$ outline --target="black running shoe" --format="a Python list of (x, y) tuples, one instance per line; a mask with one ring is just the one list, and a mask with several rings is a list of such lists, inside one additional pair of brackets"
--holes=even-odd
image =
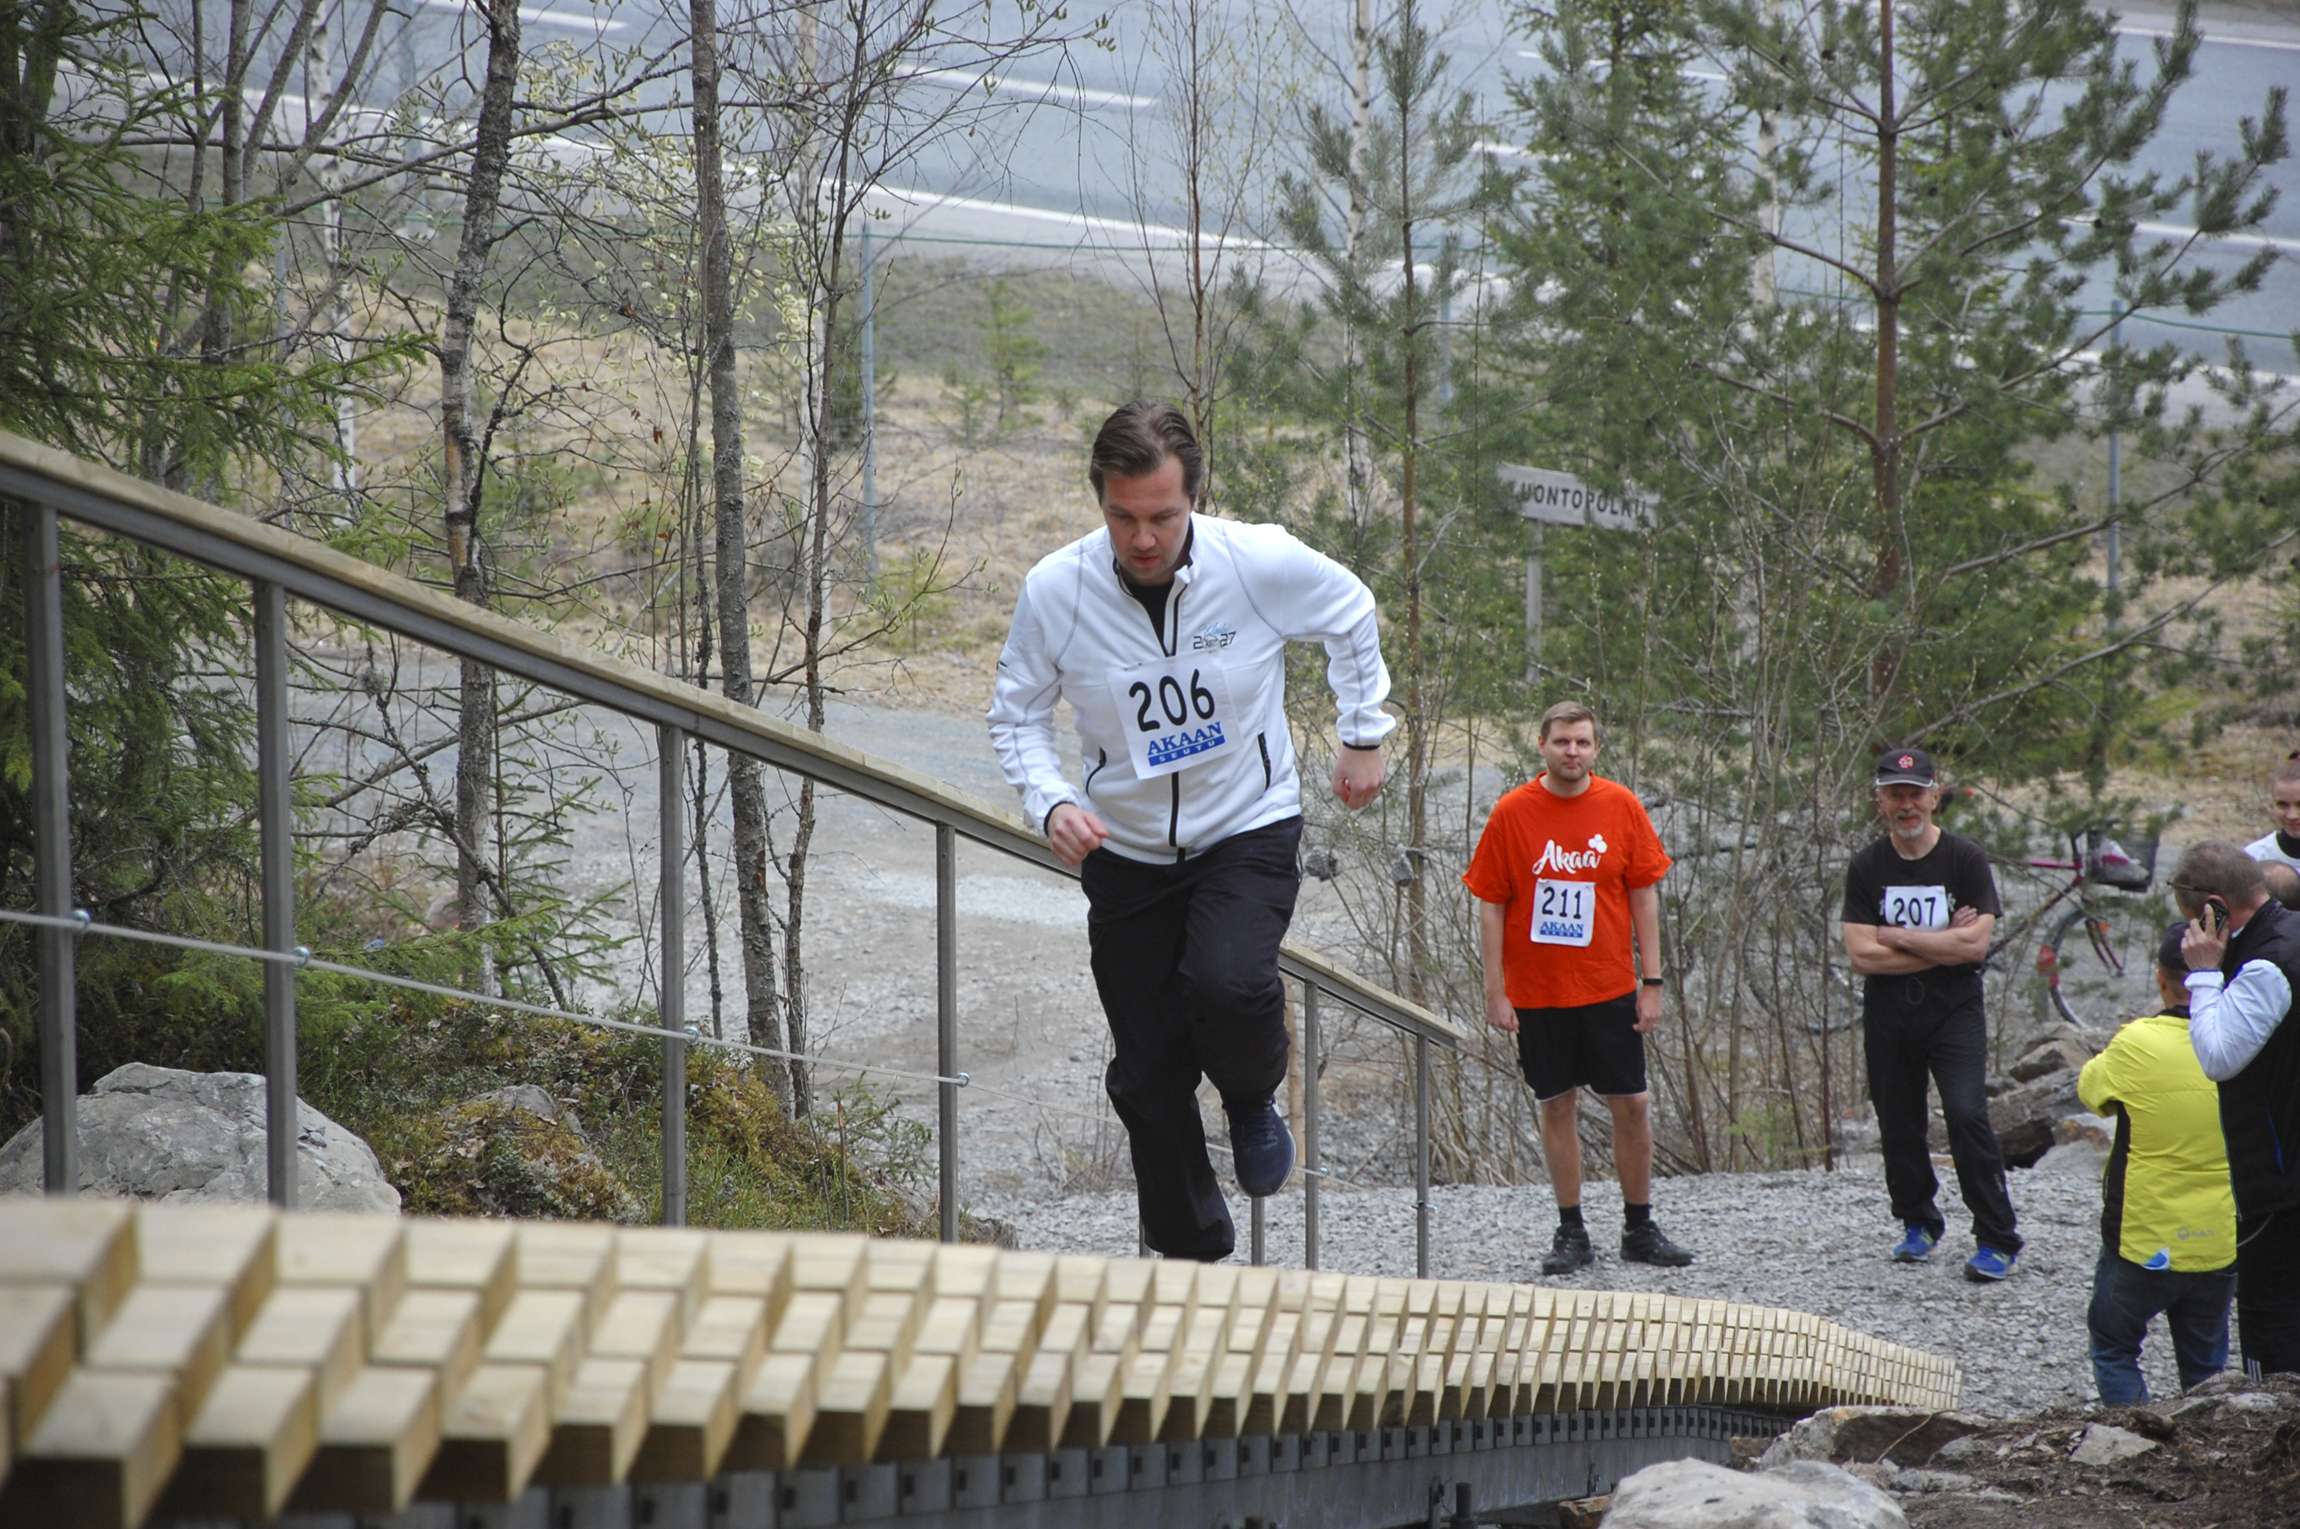
[(1561, 1224), (1556, 1232), (1552, 1250), (1542, 1261), (1541, 1272), (1549, 1276), (1563, 1276), (1594, 1264), (1594, 1252), (1585, 1226)]
[(1241, 1190), (1251, 1197), (1261, 1198), (1276, 1194), (1283, 1188), (1294, 1166), (1294, 1144), (1287, 1126), (1272, 1097), (1231, 1117), (1230, 1130), (1236, 1178)]
[(1652, 1221), (1624, 1231), (1620, 1253), (1624, 1260), (1666, 1267), (1683, 1267), (1694, 1263), (1694, 1255), (1669, 1240)]

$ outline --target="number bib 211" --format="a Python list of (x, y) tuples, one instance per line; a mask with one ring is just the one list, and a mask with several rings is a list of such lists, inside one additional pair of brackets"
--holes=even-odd
[(1223, 668), (1202, 657), (1161, 659), (1113, 672), (1108, 681), (1137, 778), (1154, 778), (1224, 757), (1239, 746), (1229, 686)]
[(1596, 882), (1538, 878), (1530, 937), (1537, 944), (1588, 947), (1592, 941)]

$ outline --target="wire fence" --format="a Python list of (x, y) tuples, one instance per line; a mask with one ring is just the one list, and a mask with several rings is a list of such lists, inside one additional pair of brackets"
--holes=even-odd
[[(262, 969), (270, 1195), (284, 1206), (295, 1199), (296, 979), (307, 972), (446, 1000), (477, 1010), (573, 1024), (662, 1043), (662, 1216), (669, 1223), (687, 1219), (687, 1048), (921, 1084), (936, 1091), (941, 1235), (959, 1237), (958, 1092), (1109, 1128), (1111, 1115), (1066, 1107), (1024, 1090), (987, 1088), (960, 1069), (957, 846), (960, 837), (1047, 869), (1062, 869), (1028, 827), (930, 777), (871, 757), (649, 669), (594, 657), (558, 639), (282, 531), (15, 438), (0, 436), (0, 494), (23, 502), (36, 869), (34, 908), (0, 910), (0, 920), (36, 934), (45, 1178), (52, 1194), (78, 1188), (75, 970), (80, 942), (93, 936), (256, 962)], [(550, 983), (552, 1001), (484, 991), (503, 975), (462, 986), (325, 958), (297, 941), (293, 780), (307, 770), (313, 718), (289, 718), (289, 599), (535, 687), (522, 706), (535, 717), (563, 718), (589, 707), (653, 733), (658, 823), (652, 874), (635, 839), (625, 892), (635, 909), (653, 903), (652, 954), (659, 999), (657, 1024), (588, 1011)], [(261, 943), (244, 944), (98, 920), (74, 900), (60, 516), (253, 583), (256, 810), (246, 816), (261, 823)], [(712, 1034), (685, 1022), (688, 810), (699, 842), (712, 825), (684, 772), (690, 749), (744, 757), (933, 828), (935, 848), (933, 956), (937, 1059), (932, 1069)], [(1303, 983), (1305, 1257), (1316, 1265), (1316, 1192), (1321, 1182), (1365, 1184), (1319, 1160), (1316, 1090), (1321, 995), (1378, 1020), (1411, 1038), (1417, 1136), (1417, 1267), (1428, 1267), (1429, 1050), (1458, 1043), (1451, 1023), (1291, 944), (1279, 956), (1284, 974)], [(308, 776), (334, 803), (386, 773), (380, 759), (418, 779), (387, 815), (386, 829), (448, 830), (438, 783), (422, 779), (456, 735), (409, 732), (407, 707), (371, 666), (336, 664), (347, 696), (364, 691), (371, 704), (357, 721), (325, 711), (344, 743), (338, 773)], [(525, 963), (515, 927), (489, 924), (470, 938), (476, 972), (500, 955)], [(229, 704), (239, 682), (228, 666), (200, 681), (217, 704)], [(1262, 1257), (1263, 1206), (1255, 1203), (1253, 1256)], [(564, 759), (539, 767), (544, 795)], [(624, 817), (641, 803), (627, 792)]]

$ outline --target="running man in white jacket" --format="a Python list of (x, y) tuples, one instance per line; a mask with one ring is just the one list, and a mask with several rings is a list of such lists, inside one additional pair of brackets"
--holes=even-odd
[[(1286, 1076), (1288, 1045), (1277, 955), (1299, 892), (1300, 788), (1283, 699), (1286, 642), (1323, 641), (1342, 743), (1332, 789), (1352, 810), (1371, 802), (1385, 778), (1380, 743), (1396, 721), (1381, 709), (1389, 688), (1371, 592), (1351, 573), (1276, 527), (1195, 518), (1203, 459), (1185, 416), (1170, 405), (1137, 400), (1116, 410), (1095, 438), (1088, 470), (1106, 525), (1043, 559), (1026, 577), (1000, 663), (988, 724), (1006, 776), (1060, 859), (1082, 869), (1093, 970), (1115, 1043), (1105, 1087), (1128, 1130), (1146, 1242), (1162, 1255), (1216, 1261), (1232, 1253), (1236, 1232), (1209, 1160), (1194, 1091), (1203, 1075), (1225, 1101), (1239, 1188), (1256, 1197), (1277, 1192), (1293, 1169), (1293, 1144), (1274, 1096)], [(1075, 785), (1064, 774), (1053, 725), (1057, 701), (1068, 698), (1076, 717), (1083, 776)]]

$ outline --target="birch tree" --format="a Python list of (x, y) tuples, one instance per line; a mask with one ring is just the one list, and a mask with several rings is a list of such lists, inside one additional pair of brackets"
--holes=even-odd
[[(484, 431), (473, 419), (472, 340), (488, 261), (497, 239), (496, 218), (504, 174), (509, 160), (520, 65), (520, 20), (516, 0), (490, 0), (484, 14), (488, 40), (486, 69), (477, 117), (457, 255), (448, 285), (439, 346), (445, 541), (455, 597), (484, 609), (491, 599), (487, 551), (480, 518), (485, 457)], [(496, 676), (490, 666), (465, 658), (459, 665), (460, 690), (455, 788), (456, 890), (459, 924), (469, 932), (488, 922), (485, 876), (495, 778)]]
[[(728, 221), (721, 127), (722, 68), (716, 0), (690, 0), (693, 161), (695, 165), (698, 259), (712, 452), (711, 488), (717, 647), (722, 692), (739, 706), (756, 704), (748, 591), (751, 564), (745, 467), (745, 421), (734, 334), (736, 307), (733, 244)], [(737, 939), (747, 999), (745, 1036), (751, 1043), (776, 1049), (804, 1049), (799, 1026), (786, 1027), (778, 1007), (773, 923), (768, 890), (768, 810), (762, 772), (756, 761), (735, 753), (727, 759), (738, 920)], [(776, 1097), (804, 1112), (803, 1096), (795, 1094), (788, 1068), (767, 1068)]]

